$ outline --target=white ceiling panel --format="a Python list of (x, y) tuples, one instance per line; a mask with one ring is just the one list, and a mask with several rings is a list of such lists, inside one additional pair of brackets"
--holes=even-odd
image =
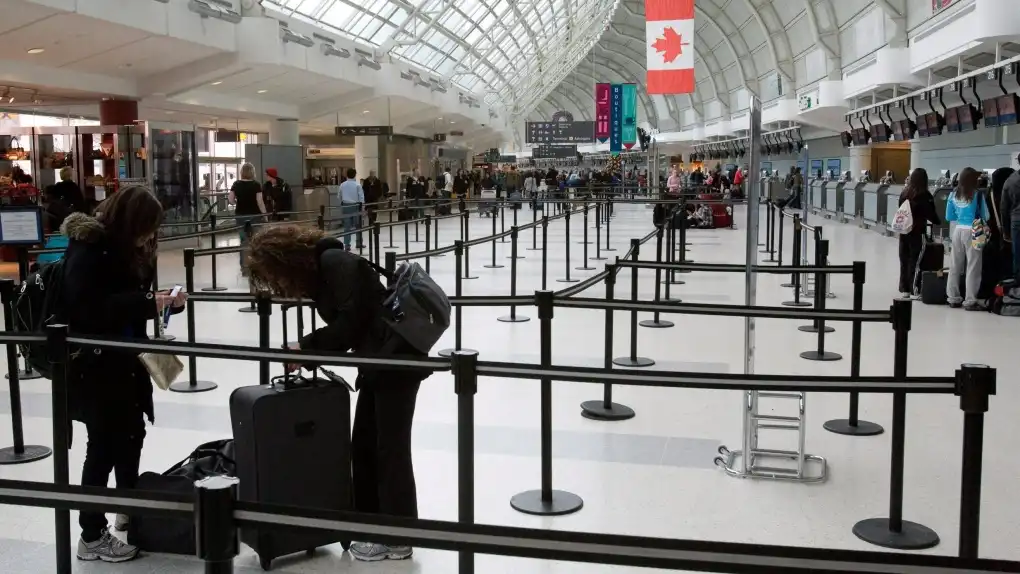
[[(8, 31), (0, 35), (0, 52), (5, 59), (21, 61), (52, 67), (64, 67), (87, 59), (98, 54), (109, 53), (128, 46), (148, 37), (148, 33), (137, 29), (106, 23), (69, 14), (57, 14)], [(40, 47), (44, 52), (37, 54), (28, 54), (27, 50)]]

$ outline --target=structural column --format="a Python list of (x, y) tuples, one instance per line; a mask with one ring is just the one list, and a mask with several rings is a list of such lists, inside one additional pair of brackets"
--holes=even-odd
[(288, 145), (295, 146), (299, 145), (299, 128), (297, 119), (284, 118), (272, 121), (269, 125), (269, 141), (270, 145)]
[(355, 167), (359, 180), (368, 177), (370, 171), (375, 171), (378, 176), (379, 172), (380, 146), (379, 136), (360, 136), (355, 138)]
[[(916, 138), (910, 141), (910, 168), (911, 172), (915, 169), (921, 167), (921, 148), (920, 139)], [(934, 173), (932, 177), (938, 177)]]
[[(856, 179), (861, 173), (862, 170), (871, 170), (872, 161), (871, 157), (872, 153), (870, 146), (850, 147), (850, 168), (852, 176)], [(879, 174), (872, 174), (873, 178), (877, 178)]]

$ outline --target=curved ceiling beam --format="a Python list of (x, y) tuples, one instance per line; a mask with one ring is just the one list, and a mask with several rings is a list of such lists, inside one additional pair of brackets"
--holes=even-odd
[(893, 36), (889, 41), (890, 46), (895, 47), (902, 47), (906, 45), (907, 39), (907, 28), (906, 23), (908, 7), (905, 1), (901, 0), (874, 0), (873, 4), (877, 6), (891, 19), (894, 25), (894, 32)]
[(580, 103), (575, 94), (566, 89), (560, 84), (553, 89), (551, 93), (555, 93), (563, 95), (567, 100), (575, 106), (575, 116), (579, 116), (586, 121), (592, 121), (592, 111), (586, 108)]
[[(842, 72), (842, 64), (838, 33), (827, 29), (823, 34), (813, 0), (803, 0), (804, 7), (815, 42), (825, 53), (827, 64), (827, 76), (833, 80), (838, 79)], [(831, 10), (832, 2), (824, 2), (828, 6)]]
[[(776, 71), (782, 78), (795, 87), (795, 79), (793, 75), (785, 69), (781, 64), (773, 35), (767, 26), (758, 8), (752, 0), (743, 0), (751, 14), (758, 24), (765, 39), (766, 46), (769, 51), (774, 66)], [(781, 34), (785, 35), (785, 29), (783, 29)], [(780, 20), (780, 26), (782, 25)]]

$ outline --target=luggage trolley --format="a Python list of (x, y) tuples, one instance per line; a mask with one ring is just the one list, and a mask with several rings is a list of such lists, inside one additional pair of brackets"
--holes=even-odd
[[(713, 461), (728, 474), (735, 477), (777, 480), (806, 483), (824, 482), (827, 478), (827, 461), (822, 457), (805, 453), (805, 408), (806, 396), (804, 392), (744, 391), (742, 450), (732, 451), (721, 445), (718, 450), (720, 456)], [(760, 433), (764, 431), (797, 431), (796, 450), (765, 449), (759, 446)], [(773, 399), (786, 404), (790, 401), (797, 401), (797, 413), (793, 415), (763, 414), (760, 410), (760, 399)], [(787, 466), (766, 466), (767, 461), (787, 461)]]

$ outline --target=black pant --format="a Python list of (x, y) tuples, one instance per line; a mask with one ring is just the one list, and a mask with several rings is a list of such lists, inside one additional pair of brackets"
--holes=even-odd
[[(117, 417), (103, 416), (89, 417), (93, 419), (86, 423), (87, 437), (86, 457), (83, 465), (81, 482), (82, 486), (106, 487), (112, 470), (115, 475), (117, 488), (131, 489), (135, 487), (138, 477), (141, 451), (146, 433), (144, 419), (141, 413)], [(82, 539), (89, 543), (99, 539), (108, 524), (104, 512), (80, 512), (79, 522), (82, 532)]]
[(360, 389), (352, 432), (352, 458), (354, 509), (358, 512), (375, 513), (414, 518), (418, 517), (416, 490), (411, 450), (412, 423), (420, 380), (388, 380), (382, 379), (369, 387)]
[(377, 218), (377, 207), (373, 206), (365, 208), (368, 220), (368, 225), (375, 225)]
[(923, 245), (923, 239), (921, 235), (906, 234), (899, 237), (899, 259), (900, 263), (899, 286), (900, 293), (919, 293), (920, 287), (920, 277), (916, 272)]

